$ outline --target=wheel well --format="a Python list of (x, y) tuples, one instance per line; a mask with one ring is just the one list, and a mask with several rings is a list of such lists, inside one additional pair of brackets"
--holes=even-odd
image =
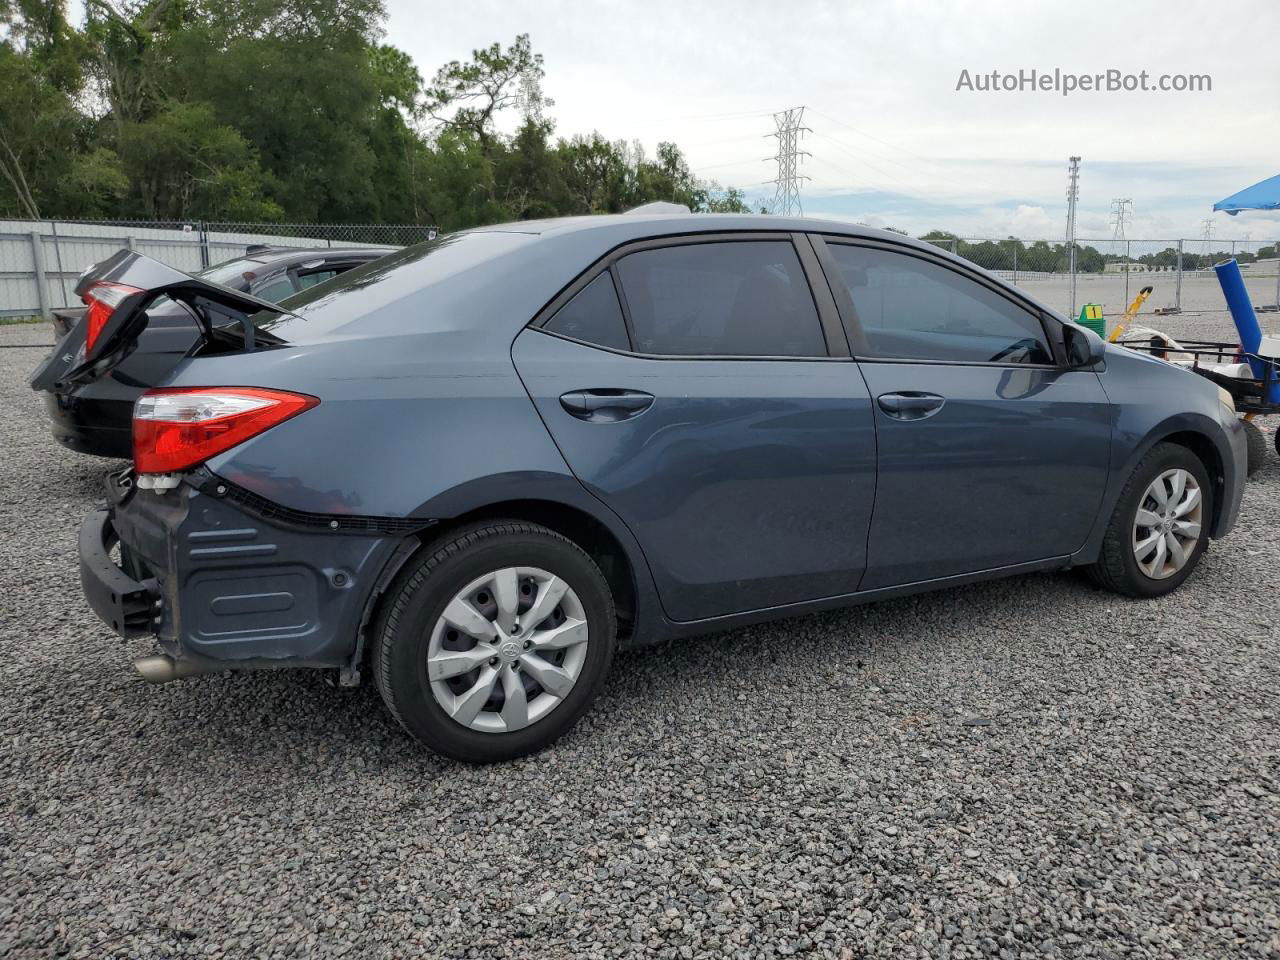
[(1192, 431), (1183, 431), (1161, 438), (1160, 442), (1182, 446), (1197, 456), (1208, 472), (1213, 486), (1213, 522), (1211, 529), (1216, 528), (1223, 504), (1225, 485), (1224, 467), (1222, 459), (1217, 449), (1211, 440), (1203, 434)]
[(586, 512), (557, 502), (540, 500), (514, 500), (494, 503), (436, 524), (422, 533), (422, 540), (435, 540), (460, 526), (482, 520), (513, 519), (539, 524), (560, 534), (575, 543), (590, 555), (603, 574), (613, 595), (618, 621), (618, 637), (620, 641), (630, 638), (634, 628), (636, 612), (636, 589), (635, 572), (622, 545), (605, 525)]

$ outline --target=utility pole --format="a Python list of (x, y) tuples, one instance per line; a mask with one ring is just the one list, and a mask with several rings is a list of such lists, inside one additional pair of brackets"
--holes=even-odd
[(1066, 195), (1068, 203), (1066, 239), (1068, 253), (1067, 264), (1070, 277), (1070, 288), (1071, 316), (1075, 318), (1076, 296), (1076, 207), (1079, 195), (1078, 185), (1080, 156), (1070, 156), (1069, 161), (1069, 181)]
[(803, 125), (804, 105), (773, 114), (776, 128), (775, 133), (767, 135), (778, 139), (776, 156), (764, 159), (777, 161), (777, 174), (775, 179), (765, 183), (774, 183), (776, 188), (772, 208), (774, 214), (787, 215), (801, 215), (800, 182), (811, 178), (797, 173), (802, 158), (811, 154), (798, 148), (804, 132), (811, 132), (810, 128)]
[(1207, 263), (1211, 255), (1211, 251), (1210, 247), (1213, 236), (1214, 228), (1214, 222), (1212, 216), (1202, 220), (1202, 252), (1204, 260)]
[(1111, 202), (1112, 214), (1112, 224), (1114, 228), (1113, 240), (1126, 240), (1125, 229), (1126, 224), (1132, 217), (1133, 200), (1129, 198), (1113, 198)]

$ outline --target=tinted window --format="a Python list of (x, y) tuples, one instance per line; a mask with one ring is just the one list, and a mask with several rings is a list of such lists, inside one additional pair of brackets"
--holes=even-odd
[(606, 270), (580, 291), (552, 317), (544, 329), (587, 342), (624, 350), (630, 349), (625, 323), (610, 273)]
[(338, 269), (326, 269), (298, 275), (299, 288), (303, 289), (328, 280), (337, 275), (342, 270)]
[(251, 292), (259, 298), (276, 303), (292, 295), (295, 291), (291, 280), (286, 275), (268, 281), (261, 286), (253, 288)]
[(968, 362), (1053, 363), (1040, 319), (988, 288), (954, 271), (913, 256), (893, 252), (833, 243), (828, 247), (849, 292), (866, 340), (867, 353), (873, 356)]
[(693, 244), (642, 251), (625, 256), (618, 262), (619, 280), (630, 311), (637, 352), (676, 355), (827, 356), (826, 348), (812, 296), (793, 245), (786, 241), (746, 241)]

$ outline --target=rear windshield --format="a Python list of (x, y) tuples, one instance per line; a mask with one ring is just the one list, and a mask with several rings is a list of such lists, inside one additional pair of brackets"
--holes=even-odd
[(244, 257), (218, 264), (197, 273), (200, 278), (241, 291), (247, 290), (248, 284), (245, 273), (252, 273), (263, 265), (262, 261), (252, 258)]
[(530, 240), (530, 234), (495, 232), (458, 233), (408, 247), (351, 269), (332, 279), (285, 298), (279, 304), (290, 313), (261, 312), (253, 317), (254, 324), (289, 342), (303, 342), (329, 335), (348, 325), (372, 319), (386, 308), (422, 331), (448, 323), (448, 311), (438, 309), (448, 300), (432, 288), (472, 270), (482, 270), (485, 282), (493, 282), (486, 263)]

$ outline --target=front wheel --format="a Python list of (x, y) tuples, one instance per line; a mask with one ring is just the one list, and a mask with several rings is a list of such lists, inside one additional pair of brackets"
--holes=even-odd
[(1101, 587), (1132, 597), (1156, 597), (1172, 592), (1192, 573), (1207, 546), (1209, 525), (1212, 517), (1212, 490), (1204, 465), (1191, 451), (1176, 444), (1158, 443), (1137, 466), (1123, 490), (1105, 534), (1099, 559), (1088, 571)]
[(542, 749), (567, 731), (589, 707), (601, 688), (615, 652), (615, 608), (606, 582), (593, 560), (574, 543), (542, 526), (514, 521), (499, 521), (463, 528), (427, 548), (392, 587), (375, 635), (371, 669), (387, 708), (406, 729), (433, 750), (459, 760), (484, 763), (511, 759)]
[[(1257, 424), (1249, 420), (1242, 420), (1243, 429), (1247, 445), (1247, 460), (1246, 475), (1251, 477), (1259, 471), (1265, 465), (1269, 455), (1265, 435)], [(1276, 435), (1280, 438), (1280, 432)]]

